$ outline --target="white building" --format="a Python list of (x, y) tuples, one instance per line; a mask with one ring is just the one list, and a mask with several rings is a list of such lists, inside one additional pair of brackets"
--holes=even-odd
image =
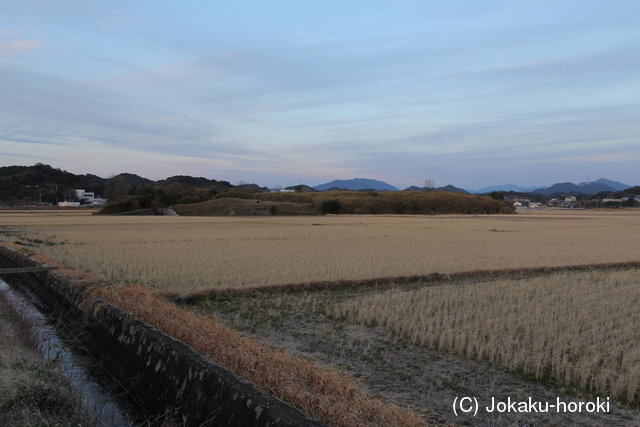
[(84, 202), (86, 204), (93, 204), (95, 197), (95, 196), (94, 192), (87, 192), (83, 189), (77, 189), (75, 190), (77, 199)]
[(98, 197), (96, 197), (94, 192), (87, 192), (83, 189), (75, 189), (77, 199), (86, 204), (97, 206), (101, 206), (106, 205), (108, 200)]

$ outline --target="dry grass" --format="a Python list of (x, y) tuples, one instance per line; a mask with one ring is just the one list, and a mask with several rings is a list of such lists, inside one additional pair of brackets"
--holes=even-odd
[(20, 233), (0, 233), (1, 239), (36, 244), (38, 250), (78, 270), (97, 275), (117, 284), (144, 282), (155, 288), (184, 294), (211, 289), (247, 287), (316, 281), (351, 280), (473, 271), (615, 262), (640, 261), (640, 246), (632, 239), (625, 238), (632, 230), (640, 228), (640, 211), (588, 212), (534, 211), (512, 215), (488, 216), (357, 216), (234, 218), (154, 217), (108, 217), (85, 215), (0, 213), (0, 222), (7, 229), (21, 229)]
[(640, 270), (634, 269), (623, 271), (556, 274), (552, 276), (464, 285), (449, 285), (402, 292), (387, 292), (372, 296), (354, 299), (334, 305), (335, 316), (366, 325), (381, 325), (408, 338), (414, 343), (459, 355), (500, 364), (511, 370), (521, 371), (538, 379), (550, 379), (560, 384), (631, 402), (637, 400), (640, 384), (640, 313), (637, 306), (640, 301)]
[(427, 426), (415, 412), (391, 402), (385, 402), (369, 395), (363, 388), (362, 383), (333, 369), (296, 357), (290, 352), (277, 350), (224, 326), (214, 319), (194, 315), (154, 297), (148, 288), (136, 285), (119, 289), (112, 287), (98, 287), (95, 291), (99, 296), (132, 313), (142, 320), (169, 335), (184, 342), (202, 354), (208, 355), (218, 362), (251, 381), (267, 392), (285, 400), (319, 420), (333, 426)]
[(3, 292), (0, 293), (0, 425), (20, 427), (25, 426), (46, 426), (103, 425), (86, 413), (82, 403), (83, 396), (76, 390), (55, 365), (46, 361), (37, 351), (34, 343), (29, 338), (31, 334), (29, 328), (28, 319), (23, 319), (13, 311)]

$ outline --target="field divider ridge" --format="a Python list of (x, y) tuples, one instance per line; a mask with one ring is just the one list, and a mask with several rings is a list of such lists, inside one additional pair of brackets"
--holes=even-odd
[(432, 284), (468, 280), (476, 280), (521, 277), (574, 271), (579, 272), (639, 268), (640, 261), (629, 261), (625, 262), (584, 264), (560, 266), (532, 267), (492, 270), (474, 270), (465, 272), (443, 273), (436, 272), (424, 275), (397, 276), (361, 279), (350, 279), (330, 281), (317, 281), (241, 287), (228, 287), (198, 291), (185, 295), (180, 295), (174, 292), (166, 291), (157, 292), (161, 296), (175, 303), (185, 305), (193, 305), (214, 296), (243, 296), (262, 293), (280, 293), (318, 291), (333, 291), (380, 286), (387, 287), (417, 283)]

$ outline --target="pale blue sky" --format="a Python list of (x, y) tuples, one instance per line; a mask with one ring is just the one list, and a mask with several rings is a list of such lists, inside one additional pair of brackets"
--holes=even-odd
[(105, 176), (129, 171), (155, 180), (182, 173), (233, 182), (244, 180), (265, 186), (324, 183), (332, 180), (362, 177), (382, 180), (401, 188), (421, 184), (426, 178), (472, 190), (494, 184), (543, 185), (604, 177), (635, 185), (640, 184), (640, 2), (634, 1), (374, 1), (198, 1), (23, 1), (3, 2), (0, 18), (0, 165), (45, 163), (76, 173), (92, 173)]

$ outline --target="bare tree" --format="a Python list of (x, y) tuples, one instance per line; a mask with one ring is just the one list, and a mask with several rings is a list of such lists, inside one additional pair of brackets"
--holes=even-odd
[(109, 201), (113, 201), (123, 196), (127, 195), (131, 187), (131, 186), (122, 175), (118, 175), (109, 177), (105, 184), (105, 195)]
[(435, 181), (431, 179), (425, 179), (424, 182), (424, 188), (426, 191), (430, 191), (434, 189), (435, 189)]

